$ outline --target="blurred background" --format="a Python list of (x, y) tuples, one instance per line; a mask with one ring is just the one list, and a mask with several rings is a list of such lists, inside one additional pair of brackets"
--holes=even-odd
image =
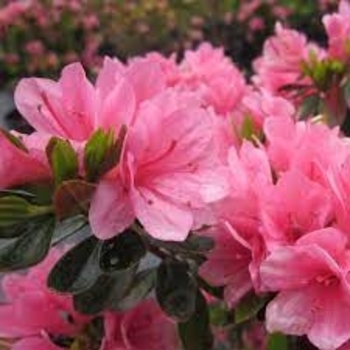
[(63, 66), (70, 62), (81, 61), (90, 75), (94, 75), (100, 65), (104, 55), (116, 56), (124, 61), (133, 56), (143, 54), (155, 50), (168, 55), (174, 53), (179, 60), (186, 49), (195, 48), (200, 42), (208, 41), (217, 46), (223, 46), (225, 51), (248, 76), (251, 71), (251, 61), (260, 53), (265, 39), (272, 34), (275, 22), (280, 21), (294, 28), (303, 30), (313, 40), (323, 44), (325, 37), (320, 19), (323, 13), (335, 9), (337, 5), (338, 0), (0, 0), (0, 116), (8, 118), (9, 127), (15, 126), (21, 128), (20, 121), (16, 115), (12, 113), (11, 91), (21, 77), (34, 76), (57, 77)]

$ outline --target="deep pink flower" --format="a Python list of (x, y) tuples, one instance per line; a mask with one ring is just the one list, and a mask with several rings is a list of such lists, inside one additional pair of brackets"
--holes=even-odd
[(332, 350), (336, 349), (350, 339), (350, 321), (348, 317), (350, 310), (350, 286), (348, 276), (350, 266), (349, 253), (347, 249), (348, 240), (342, 232), (332, 228), (328, 228), (310, 233), (299, 239), (294, 246), (289, 246), (277, 249), (261, 264), (261, 278), (266, 289), (279, 292), (278, 296), (267, 306), (266, 319), (267, 327), (270, 332), (278, 331), (286, 334), (297, 335), (307, 335), (309, 339), (314, 345), (323, 350)]
[(107, 312), (105, 315), (105, 336), (100, 350), (177, 350), (179, 345), (176, 333), (176, 326), (161, 310), (154, 300), (146, 300), (131, 310), (123, 313), (117, 313)]

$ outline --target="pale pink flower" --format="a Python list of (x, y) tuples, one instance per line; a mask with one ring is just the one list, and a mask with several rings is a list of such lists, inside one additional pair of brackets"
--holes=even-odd
[(278, 296), (267, 306), (266, 317), (267, 329), (271, 332), (280, 332), (293, 335), (307, 335), (310, 341), (321, 350), (335, 350), (350, 339), (350, 321), (347, 316), (350, 311), (350, 288), (348, 276), (350, 266), (349, 255), (347, 248), (348, 240), (342, 232), (332, 228), (328, 228), (309, 233), (298, 240), (295, 245), (277, 249), (261, 264), (261, 278), (267, 290), (279, 292)]
[(105, 335), (100, 350), (177, 350), (179, 346), (176, 331), (176, 324), (164, 314), (154, 300), (146, 300), (131, 310), (123, 313), (116, 313), (108, 312), (104, 315), (105, 331)]
[(343, 60), (347, 60), (350, 56), (350, 23), (349, 19), (350, 15), (350, 2), (347, 0), (341, 0), (339, 4), (339, 9), (337, 13), (324, 15), (323, 22), (328, 36), (329, 54), (331, 57)]
[(0, 306), (0, 338), (11, 339), (16, 341), (11, 349), (16, 350), (27, 350), (31, 349), (50, 350), (61, 349), (61, 347), (55, 345), (54, 340), (58, 340), (60, 336), (73, 336), (79, 332), (88, 319), (87, 317), (80, 315), (74, 310), (72, 298), (68, 296), (56, 294), (47, 287), (47, 278), (50, 271), (62, 254), (56, 250), (51, 250), (49, 256), (41, 263), (33, 268), (31, 268), (27, 274), (9, 274), (5, 276), (2, 282), (2, 286), (6, 297), (6, 303)]

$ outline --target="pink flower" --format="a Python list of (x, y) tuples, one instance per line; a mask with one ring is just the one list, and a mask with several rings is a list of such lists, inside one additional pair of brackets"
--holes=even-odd
[(330, 56), (339, 59), (346, 61), (350, 56), (350, 24), (349, 20), (350, 12), (350, 4), (348, 0), (341, 0), (339, 4), (339, 9), (337, 13), (324, 15), (323, 22), (328, 36), (329, 52)]
[(325, 171), (329, 168), (332, 163), (342, 160), (349, 154), (349, 144), (346, 140), (339, 137), (339, 129), (335, 128), (331, 129), (323, 123), (301, 122), (295, 122), (289, 118), (266, 118), (264, 125), (264, 130), (267, 140), (267, 151), (271, 165), (278, 174), (289, 169), (295, 169), (301, 172), (311, 179), (319, 181)]
[(250, 247), (246, 243), (241, 244), (224, 225), (220, 225), (214, 229), (209, 230), (207, 234), (215, 240), (215, 247), (207, 256), (207, 260), (200, 268), (199, 273), (211, 286), (224, 286), (224, 299), (230, 308), (235, 307), (240, 300), (253, 288), (253, 285), (249, 270), (249, 266), (252, 260), (252, 255)]
[(233, 147), (229, 152), (229, 164), (231, 172), (230, 177), (231, 187), (230, 196), (213, 205), (215, 214), (219, 223), (207, 232), (215, 241), (215, 248), (208, 255), (208, 260), (200, 267), (200, 274), (211, 284), (215, 286), (225, 286), (224, 295), (225, 300), (230, 307), (234, 307), (247, 292), (254, 288), (259, 291), (260, 284), (258, 273), (258, 267), (265, 254), (265, 248), (263, 238), (260, 233), (261, 222), (260, 217), (260, 196), (266, 188), (272, 186), (271, 174), (266, 155), (263, 150), (256, 148), (250, 143), (244, 142), (238, 154)]
[(310, 233), (299, 239), (294, 246), (289, 246), (277, 249), (261, 264), (261, 277), (266, 289), (279, 292), (278, 296), (267, 306), (266, 319), (267, 327), (270, 332), (278, 331), (286, 334), (297, 335), (307, 335), (309, 339), (314, 345), (323, 350), (335, 350), (350, 339), (350, 321), (348, 317), (350, 310), (350, 288), (348, 276), (349, 268), (349, 253), (346, 248), (348, 241), (342, 232), (332, 228), (328, 228)]
[(31, 143), (35, 135), (23, 138), (24, 146), (27, 146), (27, 150), (22, 150), (9, 141), (9, 140), (4, 134), (0, 132), (0, 147), (1, 151), (0, 164), (0, 189), (8, 188), (14, 186), (32, 182), (33, 181), (46, 179), (50, 178), (50, 174), (49, 169), (43, 158), (43, 152), (44, 148), (38, 147), (38, 144), (32, 146)]
[(128, 312), (122, 313), (117, 313), (107, 312), (105, 315), (105, 336), (100, 350), (177, 350), (179, 345), (176, 333), (176, 326), (161, 310), (154, 300), (146, 300)]
[(318, 183), (311, 180), (295, 169), (284, 173), (278, 180), (275, 186), (269, 188), (265, 193), (262, 200), (261, 211), (262, 220), (264, 224), (264, 236), (269, 245), (279, 245), (292, 244), (302, 236), (308, 233), (328, 226), (334, 219), (334, 209), (329, 189), (322, 186)]
[(179, 66), (181, 77), (178, 84), (181, 88), (196, 91), (201, 95), (206, 106), (212, 106), (219, 115), (225, 115), (233, 110), (242, 98), (246, 88), (244, 78), (232, 62), (225, 56), (222, 49), (216, 49), (207, 43), (202, 43), (196, 51), (190, 50), (186, 51), (184, 59)]
[(165, 85), (162, 73), (158, 65), (144, 62), (138, 61), (126, 68), (119, 61), (106, 58), (104, 65), (98, 76), (95, 87), (89, 82), (81, 65), (77, 63), (69, 65), (63, 69), (61, 77), (58, 82), (40, 78), (32, 78), (22, 79), (16, 88), (15, 95), (16, 106), (27, 120), (37, 131), (81, 142), (87, 140), (93, 131), (101, 127), (106, 129), (112, 127), (118, 132), (122, 124), (130, 125), (138, 104), (165, 89)]
[(239, 128), (241, 127), (246, 117), (250, 117), (258, 131), (262, 131), (265, 120), (270, 117), (286, 119), (290, 119), (294, 117), (296, 113), (295, 108), (291, 102), (280, 96), (275, 96), (268, 91), (263, 89), (253, 90), (247, 91), (243, 98), (239, 107), (233, 113), (233, 121), (235, 126)]
[(302, 61), (309, 61), (309, 56), (311, 51), (321, 58), (325, 55), (316, 45), (307, 43), (306, 37), (302, 34), (294, 30), (284, 28), (281, 23), (277, 23), (275, 29), (275, 35), (269, 38), (264, 44), (263, 55), (254, 61), (254, 68), (257, 74), (252, 80), (259, 86), (262, 87), (275, 94), (280, 94), (283, 87), (290, 84), (309, 84), (312, 82), (307, 78), (302, 78)]
[(157, 103), (158, 99), (143, 106), (137, 115), (134, 124), (129, 130), (125, 144), (123, 155), (118, 171), (108, 176), (101, 182), (93, 199), (90, 210), (90, 220), (93, 231), (99, 238), (106, 239), (114, 236), (123, 230), (137, 218), (152, 236), (164, 240), (185, 240), (194, 222), (194, 209), (204, 207), (205, 203), (220, 199), (227, 194), (227, 187), (222, 168), (218, 162), (216, 149), (213, 145), (213, 125), (211, 115), (204, 110), (197, 107), (176, 107), (176, 102), (166, 98), (161, 100), (170, 102), (161, 105)]
[(55, 345), (55, 340), (58, 340), (60, 336), (74, 336), (88, 320), (85, 316), (82, 316), (75, 312), (73, 307), (72, 298), (64, 295), (57, 294), (48, 289), (46, 281), (49, 273), (51, 269), (58, 260), (61, 254), (56, 250), (52, 250), (49, 255), (42, 263), (31, 269), (26, 275), (18, 274), (9, 274), (4, 277), (2, 285), (6, 298), (6, 303), (0, 306), (0, 338), (17, 340), (12, 349), (17, 350), (21, 349), (26, 350), (33, 349), (48, 350), (61, 349), (61, 347)]

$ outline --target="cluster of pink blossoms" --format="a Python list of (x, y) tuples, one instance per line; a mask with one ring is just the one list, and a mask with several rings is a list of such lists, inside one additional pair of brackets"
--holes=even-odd
[[(262, 57), (256, 61), (255, 85), (248, 84), (235, 66), (224, 56), (223, 51), (204, 43), (195, 51), (188, 51), (180, 63), (155, 53), (135, 59), (124, 65), (116, 59), (106, 58), (94, 85), (90, 82), (79, 64), (68, 65), (57, 82), (40, 78), (28, 78), (20, 82), (14, 95), (19, 111), (37, 131), (29, 136), (18, 135), (26, 149), (16, 147), (4, 134), (0, 134), (0, 188), (4, 189), (52, 177), (44, 149), (52, 136), (68, 140), (81, 159), (80, 172), (84, 177), (83, 149), (88, 139), (97, 129), (112, 130), (117, 134), (126, 126), (126, 134), (119, 164), (98, 180), (88, 213), (93, 234), (103, 240), (116, 236), (137, 220), (152, 237), (166, 241), (184, 241), (191, 230), (206, 227), (201, 232), (213, 238), (216, 244), (200, 269), (201, 276), (213, 286), (224, 286), (224, 298), (228, 306), (234, 308), (247, 293), (275, 295), (266, 308), (266, 323), (268, 331), (294, 335), (304, 335), (321, 350), (348, 350), (350, 346), (350, 252), (349, 248), (350, 226), (350, 140), (340, 134), (339, 127), (331, 128), (317, 120), (297, 121), (295, 103), (282, 96), (281, 87), (297, 81), (302, 74), (302, 63), (310, 58), (310, 51), (320, 59), (331, 57), (346, 64), (350, 56), (349, 2), (341, 1), (339, 13), (325, 16), (324, 21), (329, 38), (329, 49), (321, 49), (312, 44), (308, 45), (301, 34), (277, 24), (275, 36), (267, 41)], [(70, 299), (54, 294), (45, 287), (45, 277), (56, 256), (54, 252), (45, 263), (36, 267), (27, 276), (9, 276), (3, 282), (9, 303), (0, 307), (0, 338), (19, 339), (11, 349), (57, 349), (61, 338), (79, 334), (89, 320), (75, 312)], [(146, 301), (127, 313), (104, 313), (105, 335), (102, 344), (102, 350), (130, 349), (175, 350), (178, 345), (174, 332), (174, 326), (153, 301)], [(19, 318), (24, 313), (33, 317)]]

